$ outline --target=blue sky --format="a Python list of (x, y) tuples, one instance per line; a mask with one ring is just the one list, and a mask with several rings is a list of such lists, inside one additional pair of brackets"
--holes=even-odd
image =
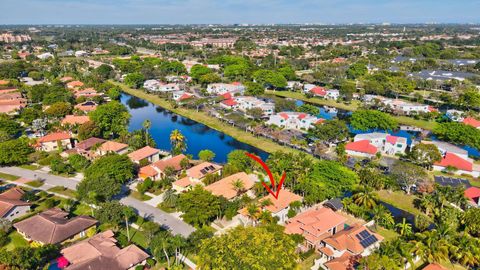
[(383, 0), (0, 0), (0, 24), (179, 24), (202, 23), (353, 23), (382, 22), (405, 23), (441, 22), (448, 23), (480, 23), (480, 0), (399, 0), (395, 1)]

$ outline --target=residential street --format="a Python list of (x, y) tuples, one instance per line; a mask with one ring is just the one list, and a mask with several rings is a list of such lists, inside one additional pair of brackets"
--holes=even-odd
[[(195, 230), (193, 227), (172, 215), (144, 202), (138, 200), (130, 197), (125, 197), (120, 200), (120, 202), (137, 210), (139, 215), (152, 218), (152, 220), (161, 225), (167, 229), (171, 230), (173, 234), (179, 234), (186, 237)], [(63, 186), (69, 189), (76, 190), (76, 185), (78, 184), (78, 180), (49, 174), (16, 167), (1, 167), (0, 172), (18, 176), (20, 177), (34, 180), (40, 178), (46, 182), (44, 186), (37, 188), (42, 190), (46, 190), (54, 186)]]

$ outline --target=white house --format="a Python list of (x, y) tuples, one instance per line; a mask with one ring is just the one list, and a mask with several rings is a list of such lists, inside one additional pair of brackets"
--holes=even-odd
[(276, 114), (271, 115), (269, 119), (265, 124), (270, 125), (275, 125), (287, 129), (307, 130), (313, 127), (313, 125), (321, 123), (323, 120), (316, 117), (305, 113), (297, 112), (281, 112)]
[(358, 141), (367, 140), (380, 151), (385, 154), (390, 155), (400, 154), (404, 154), (408, 145), (406, 138), (402, 137), (394, 136), (386, 133), (372, 132), (374, 133), (359, 134), (354, 137), (354, 142)]
[(340, 97), (340, 93), (339, 90), (335, 89), (331, 89), (326, 91), (326, 95), (325, 98), (330, 99), (336, 100)]
[(146, 90), (153, 91), (157, 91), (161, 83), (160, 81), (152, 79), (153, 80), (146, 80), (143, 85), (143, 86)]
[(85, 51), (81, 50), (77, 51), (73, 54), (77, 57), (85, 57), (89, 55), (89, 53)]
[(192, 98), (194, 95), (190, 93), (186, 92), (182, 90), (178, 91), (176, 91), (172, 92), (172, 99), (178, 102), (179, 102)]
[(245, 113), (247, 110), (255, 108), (260, 108), (263, 112), (263, 116), (269, 116), (273, 114), (275, 108), (275, 104), (271, 102), (266, 102), (260, 99), (254, 97), (248, 96), (236, 96), (238, 97), (234, 97), (234, 99), (237, 104), (238, 109)]
[(46, 52), (48, 53), (45, 53), (37, 55), (38, 58), (42, 60), (47, 60), (45, 59), (53, 58), (54, 56), (53, 54)]
[(235, 82), (230, 84), (222, 83), (217, 83), (209, 84), (207, 88), (207, 92), (210, 94), (215, 95), (222, 95), (228, 93), (232, 95), (238, 94), (243, 95), (243, 94), (245, 90), (245, 86), (238, 82)]
[(4, 218), (11, 221), (24, 215), (30, 210), (30, 203), (23, 201), (22, 198), (25, 192), (18, 188), (14, 187), (0, 194), (0, 218)]
[(453, 109), (449, 109), (451, 110), (447, 110), (445, 114), (451, 121), (460, 122), (462, 122), (464, 119), (464, 114), (466, 114), (462, 111), (457, 110)]

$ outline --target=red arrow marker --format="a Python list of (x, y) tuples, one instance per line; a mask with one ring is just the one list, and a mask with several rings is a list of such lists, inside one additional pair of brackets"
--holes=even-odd
[(271, 184), (272, 187), (275, 188), (275, 193), (265, 182), (261, 181), (262, 184), (272, 196), (276, 199), (278, 199), (279, 194), (283, 184), (286, 176), (286, 172), (283, 172), (282, 176), (278, 185), (275, 184), (275, 180), (267, 164), (264, 162), (258, 157), (254, 155), (247, 152), (245, 154), (249, 157), (254, 160), (262, 166), (266, 172), (270, 180)]

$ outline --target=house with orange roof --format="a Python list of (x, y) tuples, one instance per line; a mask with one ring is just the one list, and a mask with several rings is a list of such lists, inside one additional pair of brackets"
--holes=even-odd
[(36, 145), (36, 149), (48, 152), (58, 150), (61, 148), (65, 149), (69, 149), (73, 148), (72, 138), (70, 134), (65, 132), (54, 132), (56, 133), (51, 133), (45, 136), (38, 139)]
[(75, 80), (73, 79), (75, 78), (68, 76), (66, 76), (59, 79), (59, 80), (64, 83), (71, 81)]
[(354, 156), (371, 157), (375, 156), (375, 155), (378, 151), (377, 147), (376, 147), (372, 144), (371, 144), (369, 140), (361, 140), (357, 141), (351, 142), (346, 143), (345, 148), (347, 154), (350, 155)]
[(321, 241), (326, 238), (331, 236), (343, 230), (345, 226), (346, 218), (339, 214), (335, 213), (332, 209), (324, 207), (320, 207), (305, 211), (290, 219), (286, 222), (285, 231), (288, 234), (300, 234), (306, 239), (302, 247), (305, 250), (316, 249), (321, 248)]
[(202, 181), (207, 175), (214, 174), (220, 175), (223, 167), (220, 165), (210, 162), (203, 162), (186, 170), (186, 176), (172, 183), (172, 187), (175, 191), (180, 192), (184, 192), (194, 186), (199, 184), (203, 185)]
[(4, 218), (11, 221), (26, 214), (30, 209), (31, 204), (22, 200), (22, 198), (25, 193), (24, 191), (16, 187), (14, 187), (0, 194), (0, 218)]
[(330, 270), (351, 269), (341, 267), (347, 263), (351, 264), (355, 264), (355, 262), (358, 258), (370, 255), (380, 244), (384, 238), (378, 234), (373, 232), (364, 225), (358, 224), (354, 224), (322, 240), (318, 249), (322, 256), (320, 259), (320, 266), (326, 269)]
[(126, 144), (113, 141), (106, 141), (106, 142), (102, 144), (98, 147), (96, 151), (97, 155), (102, 156), (108, 154), (108, 153), (125, 154), (128, 152), (128, 147), (130, 147)]
[(463, 120), (462, 122), (466, 125), (469, 125), (477, 129), (480, 129), (480, 121), (472, 117), (468, 117), (464, 119)]
[(444, 267), (439, 264), (435, 263), (432, 263), (428, 264), (425, 268), (424, 266), (423, 270), (446, 270), (448, 269)]
[(82, 103), (80, 103), (74, 106), (74, 109), (76, 109), (80, 111), (88, 113), (89, 112), (93, 111), (97, 108), (97, 104), (95, 102), (91, 101), (86, 101)]
[[(282, 189), (279, 194), (277, 198), (270, 194), (260, 199), (259, 202), (261, 204), (266, 201), (270, 201), (268, 205), (262, 207), (261, 211), (269, 211), (273, 217), (278, 217), (278, 224), (283, 224), (287, 221), (288, 217), (287, 215), (290, 208), (290, 204), (297, 201), (301, 202), (303, 201), (303, 197), (292, 192), (286, 189)], [(247, 208), (243, 208), (238, 211), (240, 215), (239, 216), (240, 220), (245, 224), (250, 223)]]
[(4, 86), (2, 85), (8, 85), (10, 82), (7, 80), (2, 80), (4, 79), (0, 80), (0, 85)]
[(91, 160), (95, 158), (97, 156), (96, 151), (97, 148), (101, 145), (106, 142), (106, 140), (99, 138), (93, 137), (91, 137), (87, 139), (76, 143), (73, 153), (76, 153), (81, 155)]
[(146, 146), (142, 148), (132, 152), (128, 154), (128, 156), (132, 161), (133, 162), (140, 165), (140, 161), (145, 160), (149, 163), (153, 163), (159, 160), (160, 156), (160, 150), (149, 146)]
[(68, 89), (77, 89), (84, 86), (84, 83), (80, 81), (71, 81), (66, 84), (66, 85)]
[(75, 115), (67, 115), (62, 119), (61, 124), (63, 126), (71, 126), (80, 125), (90, 121), (90, 120), (89, 116), (83, 115), (85, 116)]
[(139, 178), (143, 179), (150, 178), (153, 180), (158, 180), (164, 177), (165, 173), (168, 168), (172, 169), (175, 174), (182, 170), (181, 162), (188, 157), (184, 156), (186, 155), (181, 154), (179, 155), (159, 160), (149, 165), (140, 168), (138, 175)]
[[(253, 174), (249, 175), (244, 172), (241, 172), (228, 176), (205, 187), (206, 190), (210, 191), (213, 195), (218, 196), (222, 196), (227, 199), (231, 200), (245, 193), (249, 193), (253, 187), (257, 179), (257, 177)], [(243, 187), (239, 190), (235, 188), (235, 181), (240, 181)], [(250, 193), (250, 196), (253, 197), (254, 195)]]
[(74, 92), (74, 96), (75, 98), (84, 97), (89, 98), (101, 95), (93, 88), (86, 88), (81, 90), (77, 90)]
[(378, 152), (388, 155), (404, 154), (408, 146), (407, 138), (396, 136), (394, 136), (387, 133), (373, 132), (371, 133), (358, 134), (354, 137), (354, 141), (346, 144), (347, 154), (357, 156), (371, 157)]
[(476, 207), (480, 207), (480, 188), (476, 187), (468, 187), (464, 192), (464, 196), (469, 200), (470, 204)]

